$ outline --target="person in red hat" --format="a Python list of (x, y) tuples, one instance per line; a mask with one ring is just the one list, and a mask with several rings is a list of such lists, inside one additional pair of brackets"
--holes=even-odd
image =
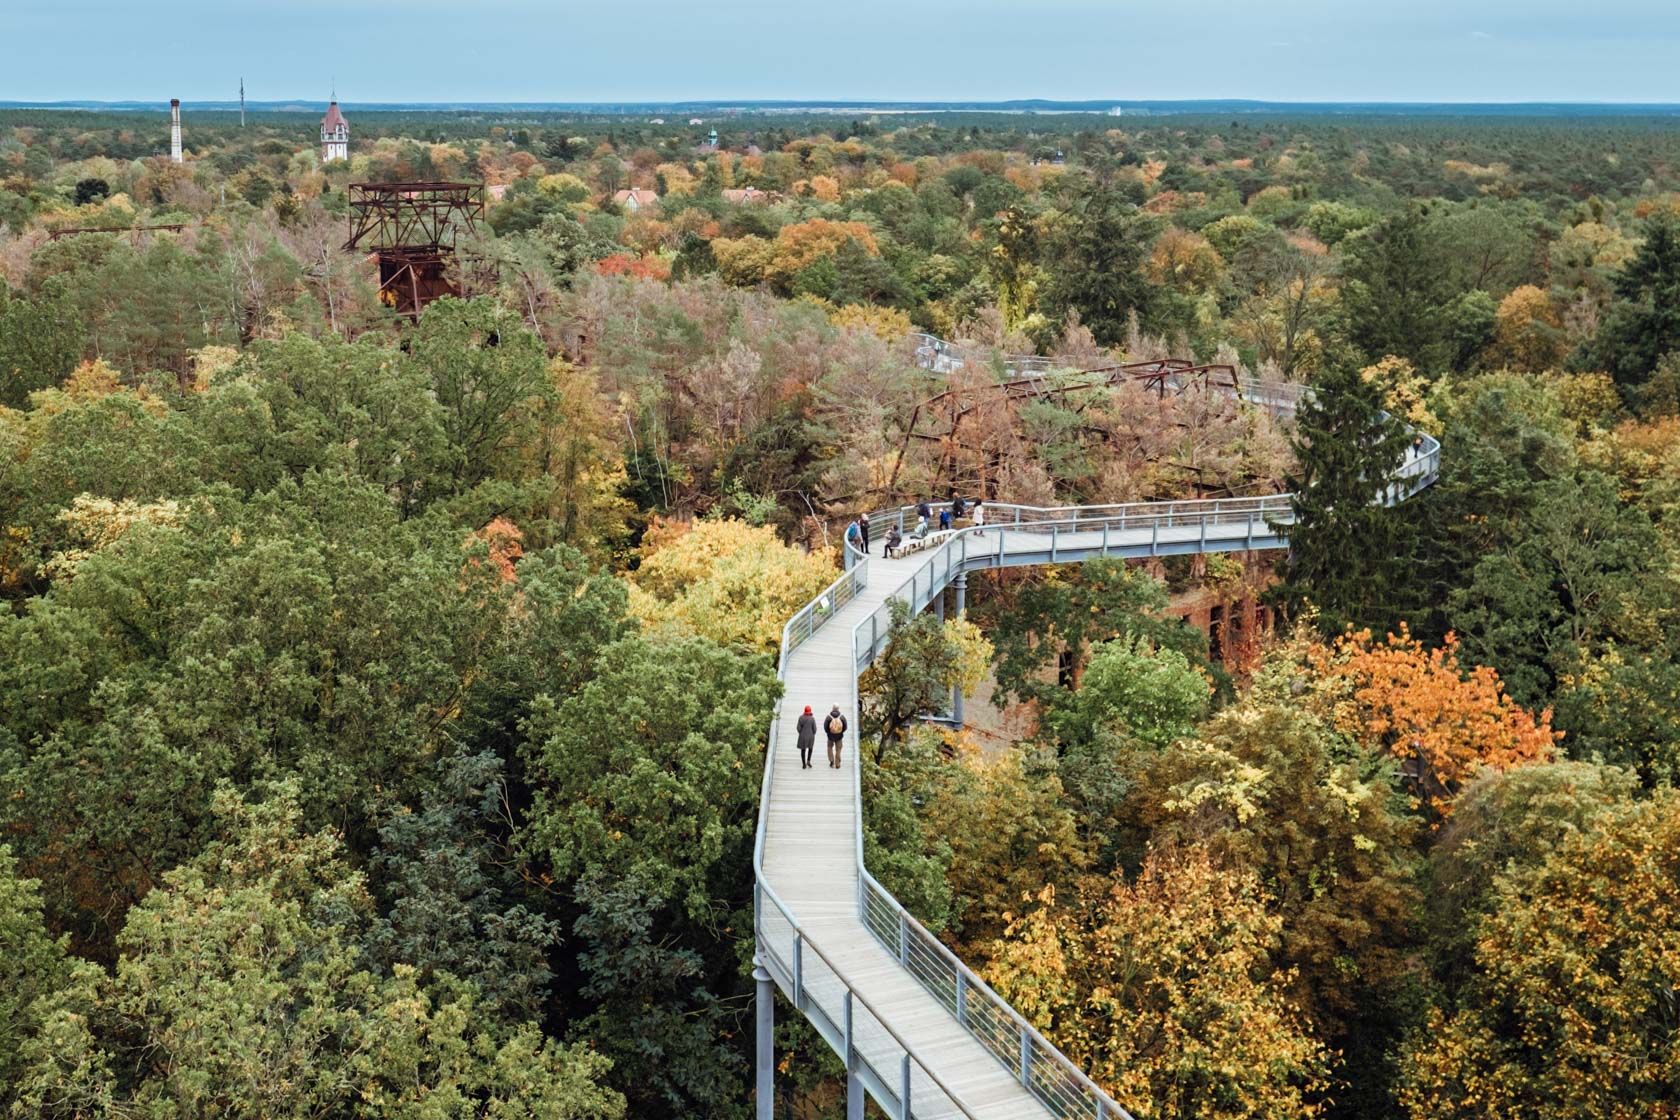
[(802, 768), (810, 768), (817, 726), (811, 707), (807, 705), (797, 723), (797, 741), (801, 759)]

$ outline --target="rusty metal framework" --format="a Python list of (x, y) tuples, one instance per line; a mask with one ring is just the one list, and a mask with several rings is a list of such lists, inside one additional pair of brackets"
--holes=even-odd
[[(1012, 410), (1029, 401), (1041, 401), (1128, 383), (1139, 385), (1163, 399), (1198, 387), (1241, 395), (1241, 386), (1236, 368), (1228, 364), (1199, 364), (1185, 358), (1167, 358), (1104, 366), (1078, 371), (1064, 382), (1041, 373), (989, 385), (946, 390), (922, 401), (913, 411), (906, 426), (889, 481), (889, 489), (895, 488), (911, 442), (916, 439), (942, 446), (940, 471), (943, 475), (953, 467), (959, 453), (985, 454), (984, 448), (963, 441), (962, 422), (984, 405), (1000, 399)], [(1093, 394), (1071, 411), (1081, 416), (1097, 397)], [(1106, 438), (1107, 430), (1091, 425), (1084, 430)]]
[(475, 231), (484, 209), (482, 184), (458, 182), (423, 181), (350, 184), (351, 226), (344, 250), (370, 252), (377, 258), (380, 274), (379, 300), (404, 315), (416, 318), (426, 305), (442, 296), (463, 294), (450, 269), (459, 230)]
[(183, 224), (160, 224), (145, 226), (70, 227), (62, 227), (48, 230), (49, 241), (56, 241), (64, 237), (87, 234), (106, 233), (115, 233), (134, 234), (161, 231), (180, 232), (187, 227)]

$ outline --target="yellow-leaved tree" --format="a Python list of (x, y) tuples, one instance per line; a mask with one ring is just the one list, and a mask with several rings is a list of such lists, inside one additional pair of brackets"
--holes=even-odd
[(742, 521), (731, 519), (655, 526), (644, 539), (641, 565), (629, 576), (631, 609), (650, 629), (700, 635), (726, 645), (739, 645), (766, 652), (776, 651), (786, 619), (819, 594), (838, 574), (829, 555), (809, 552), (782, 542), (772, 527), (754, 527)]
[(1542, 865), (1496, 877), (1490, 911), (1477, 928), (1474, 972), (1456, 1010), (1435, 1008), (1409, 1041), (1398, 1096), (1404, 1115), (1414, 1120), (1501, 1120), (1508, 1117), (1568, 1116), (1573, 1120), (1661, 1120), (1680, 1116), (1680, 877), (1680, 794), (1664, 789), (1648, 800), (1623, 804), (1594, 817), (1593, 827), (1568, 833)]
[(1251, 870), (1218, 865), (1203, 848), (1153, 849), (1134, 884), (1118, 873), (1108, 880), (1094, 879), (1067, 901), (1048, 887), (995, 945), (985, 977), (1026, 1017), (1140, 1120), (1196, 1120), (1318, 1116), (1329, 1054), (1284, 994), (1293, 977), (1289, 970), (1268, 971), (1268, 950), (1281, 928)]

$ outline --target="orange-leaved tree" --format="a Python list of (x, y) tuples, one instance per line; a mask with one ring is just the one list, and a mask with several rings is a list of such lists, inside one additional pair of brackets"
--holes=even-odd
[(767, 273), (772, 280), (787, 282), (798, 272), (822, 258), (835, 255), (850, 242), (854, 242), (870, 256), (880, 256), (879, 246), (870, 227), (862, 222), (816, 218), (782, 227), (775, 238), (773, 255)]
[(1374, 741), (1400, 758), (1404, 772), (1432, 811), (1445, 817), (1460, 788), (1483, 768), (1501, 769), (1550, 760), (1563, 733), (1552, 730), (1550, 708), (1536, 716), (1510, 700), (1496, 671), (1487, 665), (1467, 668), (1459, 663), (1457, 639), (1449, 633), (1440, 647), (1428, 649), (1403, 627), (1379, 642), (1366, 631), (1346, 633), (1330, 648), (1315, 644), (1307, 650), (1308, 665), (1327, 681), (1344, 687), (1333, 717), (1343, 729)]

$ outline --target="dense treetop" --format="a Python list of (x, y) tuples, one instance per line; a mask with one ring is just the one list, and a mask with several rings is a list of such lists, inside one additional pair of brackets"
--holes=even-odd
[[(15, 1116), (745, 1117), (750, 1107), (752, 837), (782, 622), (834, 578), (840, 529), (854, 513), (950, 493), (1040, 505), (1296, 492), (1289, 552), (1105, 561), (973, 577), (967, 618), (894, 615), (887, 649), (859, 682), (866, 859), (883, 882), (1139, 1117), (1670, 1117), (1680, 1096), (1675, 799), (1680, 741), (1680, 130), (1647, 118), (748, 116), (706, 127), (574, 114), (362, 113), (348, 164), (318, 164), (311, 118), (192, 114), (183, 166), (161, 157), (167, 125), (146, 114), (0, 112), (0, 1108)], [(408, 322), (379, 301), (372, 262), (342, 251), (351, 181), (458, 177), (492, 186), (482, 227), (460, 241), (464, 293)], [(1173, 353), (1315, 389), (1293, 420), (1199, 387), (1162, 395), (1081, 372)], [(801, 1117), (841, 1116), (843, 1072), (806, 1025), (782, 1015), (780, 1087)], [(1441, 439), (1440, 481), (1398, 508), (1375, 503), (1387, 473), (1419, 452), (1407, 425)], [(917, 362), (917, 329), (963, 342), (973, 360), (937, 374)], [(1033, 400), (999, 392), (1009, 351), (1048, 359)], [(995, 705), (965, 733), (934, 727), (956, 687)]]

